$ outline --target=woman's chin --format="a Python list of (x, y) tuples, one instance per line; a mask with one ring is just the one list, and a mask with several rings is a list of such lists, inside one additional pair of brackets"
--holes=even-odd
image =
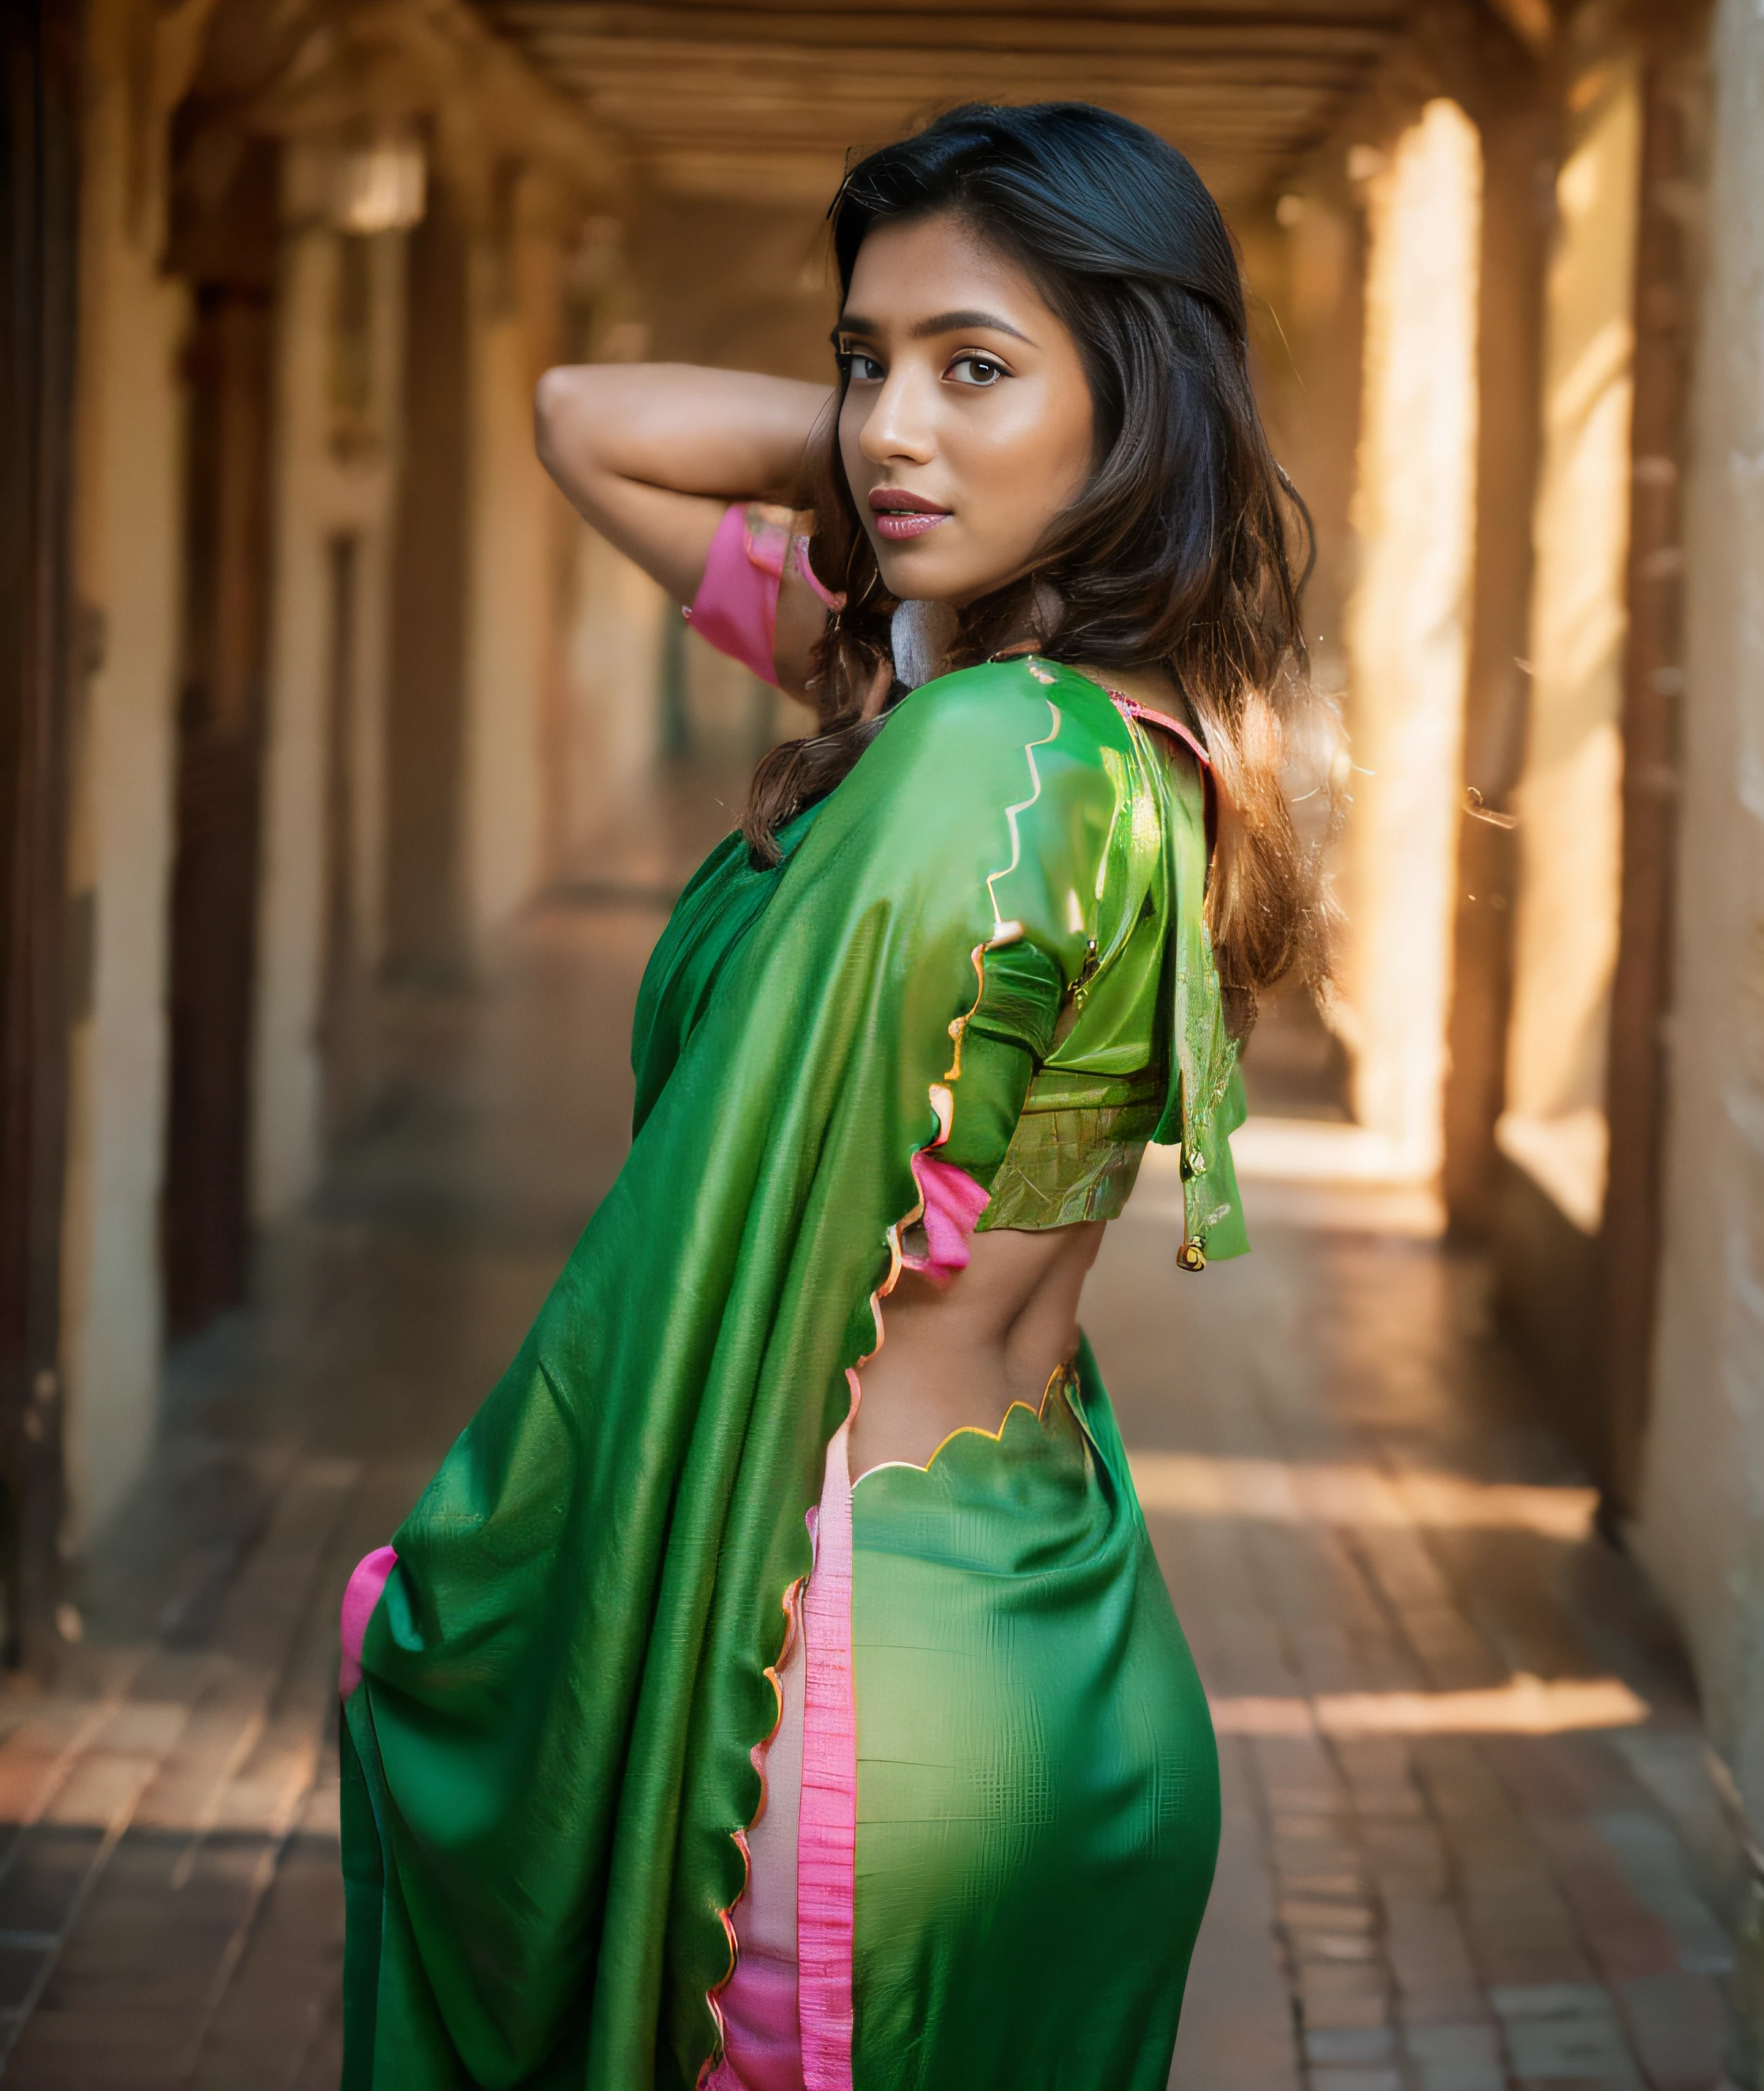
[(922, 540), (914, 544), (879, 550), (877, 563), (884, 588), (897, 599), (948, 602), (959, 606), (986, 592), (986, 583), (976, 584), (971, 576), (960, 570), (958, 563), (939, 554), (928, 541)]

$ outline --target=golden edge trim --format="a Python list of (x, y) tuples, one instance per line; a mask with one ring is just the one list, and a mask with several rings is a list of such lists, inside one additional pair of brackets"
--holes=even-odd
[(987, 877), (987, 896), (994, 917), (994, 942), (1001, 939), (1008, 929), (1021, 938), (1022, 924), (1004, 919), (998, 907), (995, 888), (996, 881), (1014, 872), (1021, 860), (1021, 838), (1018, 816), (1037, 803), (1043, 785), (1035, 757), (1035, 749), (1049, 745), (1058, 737), (1062, 721), (1061, 711), (1051, 698), (1047, 700), (1051, 721), (1048, 732), (1041, 739), (1026, 744), (1024, 752), (1034, 787), (1028, 798), (1008, 807), (1005, 812), (1012, 840), (1011, 862)]
[(783, 1708), (781, 1671), (786, 1666), (801, 1632), (801, 1599), (807, 1577), (798, 1577), (789, 1584), (781, 1602), (786, 1619), (785, 1637), (775, 1663), (766, 1666), (763, 1674), (773, 1689), (776, 1703), (774, 1720), (766, 1735), (750, 1749), (750, 1760), (760, 1778), (761, 1793), (759, 1808), (746, 1828), (729, 1833), (743, 1860), (742, 1886), (732, 1903), (716, 1912), (725, 1932), (729, 1957), (728, 1969), (705, 1994), (716, 2028), (716, 2048), (701, 2066), (697, 2082), (701, 2087), (716, 2067), (726, 2045), (726, 2027), (717, 2000), (734, 1977), (738, 1956), (738, 1942), (733, 1923), (733, 1912), (751, 1885), (751, 1862), (747, 1834), (764, 1820), (770, 1799), (766, 1763), (781, 1725)]
[(1039, 1425), (1045, 1421), (1048, 1403), (1075, 1375), (1075, 1357), (1057, 1365), (1051, 1373), (1039, 1404), (1033, 1406), (1018, 1398), (1009, 1402), (996, 1430), (977, 1425), (957, 1426), (941, 1440), (923, 1466), (902, 1460), (879, 1462), (854, 1479), (851, 1485), (853, 1490), (871, 1475), (896, 1468), (927, 1475), (955, 1440), (967, 1434), (984, 1438), (995, 1443), (1000, 1443), (1013, 1413), (1020, 1408)]
[[(988, 946), (982, 944), (973, 947), (970, 957), (976, 974), (976, 989), (974, 1001), (966, 1011), (952, 1021), (949, 1028), (954, 1048), (951, 1066), (944, 1076), (944, 1084), (960, 1080), (962, 1056), (966, 1030), (984, 996), (984, 955)], [(910, 1217), (905, 1224), (910, 1225), (913, 1222)]]

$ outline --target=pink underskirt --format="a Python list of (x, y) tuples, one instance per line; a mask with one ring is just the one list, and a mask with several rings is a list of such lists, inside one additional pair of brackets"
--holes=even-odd
[(809, 1515), (815, 1557), (802, 1600), (804, 1638), (803, 1753), (797, 1848), (797, 1964), (738, 1951), (735, 1972), (716, 1999), (724, 2021), (725, 2056), (707, 2081), (707, 2091), (851, 2091), (852, 1990), (857, 1770), (856, 1720), (851, 1649), (852, 1519), (848, 1433), (862, 1395), (856, 1373), (850, 1371), (851, 1412), (828, 1445), (821, 1502)]
[(804, 1595), (805, 1653), (804, 1743), (798, 1849), (798, 2011), (804, 2091), (850, 2091), (857, 1762), (856, 1715), (851, 1648), (852, 1515), (848, 1436), (862, 1396), (857, 1373), (847, 1371), (852, 1402), (847, 1419), (830, 1442), (815, 1531), (815, 1562)]
[(398, 1558), (395, 1549), (386, 1545), (372, 1551), (359, 1562), (351, 1573), (342, 1603), (340, 1618), (341, 1658), (339, 1673), (339, 1695), (347, 1700), (361, 1681), (361, 1654), (366, 1628)]
[(793, 1963), (744, 1951), (735, 1975), (717, 1998), (724, 2020), (725, 2049), (722, 2060), (705, 2082), (705, 2091), (806, 2091), (799, 2023), (798, 1969)]

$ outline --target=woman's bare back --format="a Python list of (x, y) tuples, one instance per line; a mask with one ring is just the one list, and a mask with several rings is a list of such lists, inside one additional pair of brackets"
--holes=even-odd
[(950, 1432), (969, 1425), (996, 1431), (1013, 1400), (1038, 1405), (1050, 1376), (1077, 1348), (1078, 1303), (1085, 1278), (1100, 1247), (1105, 1222), (1098, 1221), (1039, 1231), (1000, 1230), (974, 1235), (969, 1265), (941, 1287), (909, 1271), (883, 1304), (884, 1344), (859, 1373), (863, 1398), (850, 1433), (850, 1470), (854, 1477), (888, 1461), (925, 1465)]

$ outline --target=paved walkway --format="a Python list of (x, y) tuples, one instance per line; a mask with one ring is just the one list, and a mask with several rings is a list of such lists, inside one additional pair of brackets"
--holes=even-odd
[[(1719, 1978), (1735, 1860), (1705, 1768), (1694, 1705), (1669, 1632), (1628, 1566), (1589, 1535), (1590, 1498), (1529, 1420), (1525, 1382), (1485, 1325), (1477, 1270), (1416, 1233), (1415, 1201), (1258, 1185), (1250, 1194), (1259, 1253), (1194, 1281), (1174, 1272), (1174, 1186), (1150, 1179), (1111, 1235), (1087, 1306), (1165, 1568), (1217, 1709), (1226, 1794), (1225, 1843), (1172, 2084), (1192, 2091), (1473, 2091), (1594, 2085), (1707, 2091), (1721, 2082)], [(259, 1304), (174, 1361), (162, 1451), (148, 1483), (92, 1554), (82, 1597), (86, 1635), (54, 1693), (0, 1697), (0, 2003), (7, 2078), (28, 2091), (333, 2086), (339, 2059), (333, 1618), (348, 1566), (389, 1531), (516, 1343), (575, 1231), (618, 1166), (629, 1094), (623, 1027), (671, 864), (659, 862), (627, 893), (601, 879), (533, 922), (491, 993), (403, 998), (388, 1011), (393, 1063), (413, 1071), (312, 1211), (266, 1245)]]

